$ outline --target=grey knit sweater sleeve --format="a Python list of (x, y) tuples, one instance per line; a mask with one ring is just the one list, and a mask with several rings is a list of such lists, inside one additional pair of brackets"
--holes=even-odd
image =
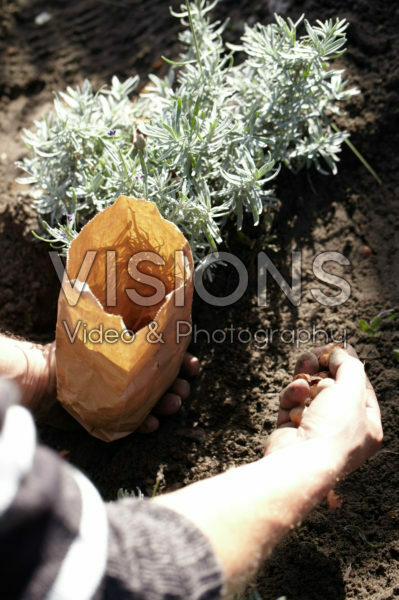
[(167, 600), (215, 600), (221, 598), (223, 583), (222, 569), (215, 556), (208, 540), (193, 523), (179, 514), (150, 500), (127, 499), (106, 505), (110, 527), (107, 575), (104, 584), (104, 597), (108, 599)]
[(196, 526), (182, 516), (149, 500), (127, 499), (105, 505), (97, 490), (82, 473), (64, 461), (54, 452), (37, 443), (35, 428), (31, 414), (18, 403), (20, 395), (15, 385), (0, 378), (0, 560), (1, 598), (13, 600), (217, 600), (222, 596), (223, 578), (222, 569), (215, 556), (208, 540)]

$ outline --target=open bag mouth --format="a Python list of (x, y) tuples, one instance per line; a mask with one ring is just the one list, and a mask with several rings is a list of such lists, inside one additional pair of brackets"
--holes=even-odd
[[(89, 287), (92, 293), (107, 313), (121, 316), (127, 329), (136, 332), (154, 320), (159, 310), (170, 294), (184, 286), (191, 280), (193, 268), (191, 253), (184, 237), (175, 225), (163, 219), (153, 203), (121, 196), (113, 206), (100, 213), (82, 229), (78, 237), (73, 241), (68, 254), (66, 275), (71, 280), (77, 280)], [(85, 278), (85, 282), (81, 282), (81, 273)], [(72, 302), (78, 301), (76, 294)]]

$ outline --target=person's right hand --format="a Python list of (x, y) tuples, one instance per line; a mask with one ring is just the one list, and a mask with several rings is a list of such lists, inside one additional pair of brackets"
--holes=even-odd
[[(335, 348), (331, 351), (329, 366), (330, 376), (319, 384), (320, 391), (305, 413), (299, 427), (290, 421), (289, 413), (292, 408), (302, 405), (309, 392), (309, 384), (303, 379), (296, 379), (284, 389), (280, 396), (280, 408), (277, 423), (277, 429), (269, 438), (266, 445), (265, 454), (269, 454), (279, 449), (311, 439), (322, 438), (328, 439), (333, 446), (341, 474), (346, 474), (356, 469), (379, 449), (383, 436), (379, 406), (373, 389), (353, 348), (348, 347), (346, 351), (340, 348)], [(304, 373), (314, 374), (321, 370), (318, 358), (325, 348), (316, 348), (313, 352), (307, 352), (300, 356), (295, 367), (295, 373)]]
[[(21, 403), (32, 411), (38, 420), (64, 428), (70, 429), (78, 424), (62, 409), (56, 399), (56, 346), (54, 342), (45, 345), (37, 344), (0, 335), (0, 376), (14, 381), (18, 384), (21, 394)], [(154, 432), (160, 426), (159, 415), (173, 415), (178, 411), (182, 403), (190, 395), (190, 385), (186, 378), (191, 378), (198, 374), (200, 367), (198, 358), (186, 352), (183, 358), (182, 369), (182, 377), (177, 378), (170, 388), (154, 407), (154, 413), (149, 414), (138, 430), (145, 434)]]

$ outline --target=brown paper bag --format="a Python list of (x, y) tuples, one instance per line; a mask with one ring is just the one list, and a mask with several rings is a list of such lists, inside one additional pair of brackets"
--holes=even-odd
[[(113, 205), (100, 213), (84, 227), (70, 247), (59, 301), (56, 333), (57, 395), (65, 409), (94, 436), (106, 441), (112, 441), (127, 435), (137, 428), (176, 378), (189, 340), (193, 286), (193, 260), (188, 242), (174, 224), (162, 218), (154, 203), (122, 196)], [(179, 339), (178, 331), (186, 336)], [(134, 332), (132, 337), (126, 330)]]

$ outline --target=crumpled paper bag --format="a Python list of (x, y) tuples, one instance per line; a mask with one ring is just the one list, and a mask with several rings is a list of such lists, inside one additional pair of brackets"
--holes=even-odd
[[(177, 331), (185, 332), (190, 330), (193, 287), (193, 260), (188, 242), (175, 225), (163, 219), (154, 203), (122, 196), (114, 204), (97, 215), (81, 231), (70, 247), (59, 300), (56, 334), (57, 396), (62, 405), (90, 434), (104, 441), (112, 441), (127, 435), (137, 428), (177, 377), (189, 340), (189, 336), (178, 339)], [(133, 338), (126, 330), (134, 331)]]

